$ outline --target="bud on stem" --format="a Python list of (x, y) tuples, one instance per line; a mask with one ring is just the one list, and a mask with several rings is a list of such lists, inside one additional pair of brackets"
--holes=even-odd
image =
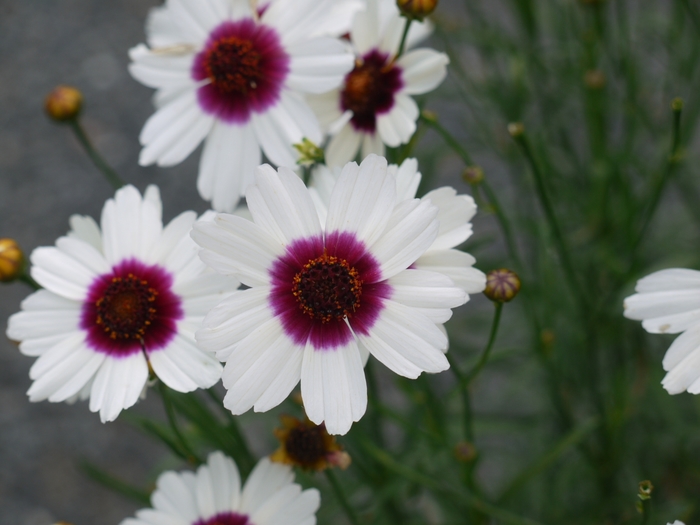
[(23, 272), (24, 258), (23, 252), (15, 240), (3, 237), (0, 241), (0, 282), (11, 282), (21, 277)]
[(50, 118), (58, 122), (65, 122), (73, 120), (78, 116), (81, 110), (83, 98), (82, 93), (77, 89), (71, 86), (59, 85), (50, 92), (45, 99), (45, 111)]

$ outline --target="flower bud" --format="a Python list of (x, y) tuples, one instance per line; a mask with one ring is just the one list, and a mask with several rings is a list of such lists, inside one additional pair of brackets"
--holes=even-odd
[(684, 106), (684, 101), (681, 97), (677, 97), (672, 100), (671, 105), (671, 109), (675, 112), (681, 112)]
[(18, 244), (13, 239), (5, 238), (0, 238), (0, 282), (10, 282), (19, 278), (22, 272), (24, 261), (24, 255)]
[(45, 100), (45, 108), (46, 112), (51, 119), (61, 122), (69, 121), (76, 118), (80, 112), (83, 98), (81, 92), (77, 89), (73, 87), (60, 85), (55, 88), (48, 94)]
[(301, 143), (293, 144), (293, 147), (299, 152), (299, 158), (296, 163), (303, 166), (310, 166), (317, 163), (322, 163), (325, 161), (323, 148), (322, 149), (310, 140), (304, 137)]
[(456, 444), (453, 450), (454, 455), (457, 460), (464, 463), (469, 463), (475, 460), (477, 456), (477, 451), (473, 443), (467, 441), (463, 441)]
[(525, 131), (524, 124), (520, 122), (516, 122), (512, 123), (509, 123), (507, 127), (509, 133), (513, 138), (517, 138), (523, 135)]
[(650, 480), (646, 480), (639, 483), (639, 489), (638, 496), (640, 500), (645, 501), (651, 499), (651, 495), (653, 491), (653, 485)]
[(482, 168), (478, 166), (469, 166), (463, 171), (462, 175), (462, 179), (467, 183), (471, 185), (475, 185), (481, 183), (484, 178), (484, 173)]
[(426, 16), (432, 13), (437, 6), (439, 0), (397, 0), (397, 5), (405, 17), (421, 20)]
[(595, 69), (586, 71), (584, 78), (584, 82), (587, 87), (592, 90), (599, 90), (606, 86), (606, 77), (604, 73), (599, 70)]
[(489, 272), (487, 275), (486, 287), (484, 293), (491, 301), (502, 303), (512, 301), (518, 293), (521, 287), (521, 281), (516, 273), (507, 269), (497, 269)]

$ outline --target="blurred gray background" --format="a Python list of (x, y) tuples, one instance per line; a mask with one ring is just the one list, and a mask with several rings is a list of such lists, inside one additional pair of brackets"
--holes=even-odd
[[(151, 182), (160, 185), (166, 221), (187, 208), (203, 211), (208, 207), (197, 195), (195, 184), (199, 150), (180, 165), (169, 169), (138, 167), (138, 133), (152, 111), (151, 90), (133, 81), (127, 71), (127, 50), (144, 40), (144, 21), (149, 8), (161, 2), (149, 0), (0, 0), (0, 237), (14, 237), (28, 253), (37, 246), (50, 245), (68, 230), (68, 217), (76, 212), (98, 218), (105, 200), (114, 194), (112, 189), (91, 164), (68, 129), (50, 122), (42, 113), (43, 98), (57, 83), (78, 86), (85, 95), (83, 123), (97, 148), (124, 179), (142, 190)], [(137, 505), (91, 481), (79, 468), (79, 461), (89, 461), (136, 485), (147, 486), (167, 463), (165, 450), (120, 420), (102, 425), (97, 415), (89, 412), (85, 403), (74, 405), (28, 402), (25, 393), (31, 383), (27, 373), (34, 359), (21, 355), (15, 346), (0, 335), (0, 525), (47, 525), (62, 519), (78, 525), (112, 525), (133, 514)], [(30, 291), (22, 284), (0, 285), (0, 325), (4, 334), (6, 320)], [(463, 165), (452, 155), (439, 159), (439, 179), (466, 192), (466, 186), (457, 179)], [(157, 397), (152, 395), (136, 409), (163, 418)], [(442, 1), (441, 10), (449, 13), (457, 2)], [(422, 148), (430, 148), (436, 137), (427, 135)], [(484, 311), (484, 300), (477, 298), (477, 311)], [(481, 163), (487, 167), (497, 160), (486, 158)], [(477, 218), (477, 232), (483, 228)], [(486, 230), (493, 225), (486, 219)], [(491, 318), (487, 310), (484, 321)]]

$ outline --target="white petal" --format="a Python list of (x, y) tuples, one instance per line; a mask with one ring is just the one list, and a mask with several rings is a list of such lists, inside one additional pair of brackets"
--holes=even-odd
[(639, 280), (635, 289), (639, 293), (681, 290), (700, 289), (700, 271), (695, 270), (674, 268), (675, 269), (667, 269), (655, 272)]
[(331, 196), (325, 231), (329, 233), (338, 232), (351, 232), (356, 234), (359, 240), (370, 246), (381, 236), (388, 222), (396, 200), (396, 185), (395, 178), (387, 172), (386, 159), (370, 155), (359, 167), (352, 162), (345, 166)]
[(193, 2), (188, 0), (168, 0), (167, 7), (170, 11), (174, 19), (178, 20), (180, 26), (189, 28), (189, 32), (188, 36), (199, 41), (206, 39), (210, 31), (226, 19), (230, 11), (230, 8), (225, 0), (202, 0), (197, 2)]
[(195, 90), (196, 84), (192, 77), (191, 71), (195, 56), (193, 52), (181, 53), (174, 53), (152, 52), (145, 45), (141, 44), (129, 50), (129, 55), (132, 61), (128, 68), (130, 73), (136, 80), (149, 87), (156, 88), (165, 88), (169, 90), (190, 88)]
[[(686, 390), (690, 393), (696, 394), (700, 393), (700, 382), (697, 380), (700, 379), (700, 348), (696, 345), (693, 349), (690, 354), (668, 372), (662, 381), (662, 386), (671, 394), (678, 394)], [(698, 340), (696, 333), (695, 340)]]
[(357, 335), (373, 356), (394, 372), (405, 377), (416, 378), (422, 372), (436, 373), (449, 369), (449, 364), (441, 350), (447, 347), (447, 339), (431, 320), (414, 309), (386, 299), (383, 308), (369, 335)]
[(105, 360), (96, 375), (92, 387), (89, 407), (92, 412), (99, 411), (102, 422), (111, 421), (115, 419), (123, 409), (127, 409), (135, 404), (148, 378), (148, 368), (145, 357), (139, 352), (129, 356), (117, 358), (110, 357)]
[(74, 237), (82, 240), (88, 243), (101, 252), (102, 250), (102, 237), (99, 227), (93, 218), (88, 216), (72, 215), (69, 220), (71, 230), (68, 234), (69, 237)]
[(222, 512), (234, 510), (238, 510), (240, 504), (241, 490), (241, 483), (239, 471), (234, 461), (219, 451), (210, 454), (207, 462), (212, 483), (215, 512)]
[(271, 462), (268, 458), (263, 458), (258, 463), (249, 476), (244, 486), (242, 495), (240, 508), (241, 512), (250, 515), (254, 514), (263, 504), (279, 490), (285, 486), (291, 484), (294, 478), (294, 474), (289, 466)]
[(367, 393), (362, 360), (354, 337), (345, 347), (318, 350), (309, 342), (305, 350), (301, 374), (301, 391), (306, 413), (310, 420), (317, 424), (325, 423), (327, 431), (331, 434), (346, 434), (354, 421), (358, 421), (365, 413), (367, 402)]
[(308, 191), (302, 180), (292, 170), (285, 168), (280, 168), (276, 171), (268, 165), (258, 167), (256, 178), (256, 183), (248, 189), (246, 197), (249, 209), (256, 223), (284, 245), (289, 245), (296, 239), (320, 236), (322, 232), (315, 207)]
[[(302, 492), (295, 490), (293, 499), (284, 499), (282, 504), (282, 497), (274, 498), (278, 501), (270, 501), (253, 516), (254, 523), (263, 523), (266, 525), (315, 525), (316, 521), (315, 517), (315, 513), (320, 506), (320, 494), (317, 489), (309, 489)], [(263, 521), (257, 521), (263, 517), (262, 513), (266, 514)], [(276, 512), (271, 512), (274, 505)], [(278, 495), (282, 491), (278, 491)]]
[(340, 101), (340, 89), (335, 89), (322, 94), (310, 95), (306, 97), (307, 102), (317, 117), (324, 131), (328, 131), (331, 125), (343, 117), (344, 112), (341, 108)]
[(385, 156), (385, 146), (379, 133), (375, 132), (376, 133), (367, 133), (363, 134), (361, 150), (361, 157), (364, 158), (372, 154), (381, 156)]
[(351, 39), (356, 50), (359, 55), (363, 55), (379, 44), (381, 38), (380, 31), (381, 30), (378, 9), (378, 2), (372, 0), (367, 2), (367, 6), (366, 10), (357, 13), (353, 21), (351, 33)]
[(435, 89), (444, 79), (447, 73), (447, 66), (449, 63), (449, 58), (444, 53), (440, 53), (431, 49), (420, 49), (410, 51), (400, 57), (396, 64), (402, 69), (402, 79), (404, 82), (403, 92), (410, 95), (423, 94)]
[[(422, 177), (420, 172), (418, 170), (418, 161), (412, 157), (404, 160), (402, 164), (398, 168), (396, 173), (398, 202), (405, 200), (415, 198)], [(438, 205), (437, 203), (433, 202), (433, 204)]]
[(40, 247), (33, 251), (30, 258), (32, 263), (31, 276), (44, 288), (66, 298), (79, 301), (85, 298), (89, 287), (95, 279), (97, 275), (79, 261), (56, 248), (50, 247)]
[(379, 261), (383, 279), (388, 278), (405, 269), (417, 260), (435, 240), (439, 226), (436, 216), (438, 210), (428, 201), (419, 201), (415, 199), (410, 201), (404, 201), (396, 207), (380, 239), (370, 247), (370, 252)]
[(91, 274), (95, 276), (110, 272), (111, 267), (107, 262), (103, 254), (90, 244), (80, 239), (68, 237), (61, 237), (56, 241), (56, 245), (59, 250), (65, 254), (71, 257), (82, 265), (89, 269)]
[(363, 135), (355, 130), (349, 122), (335, 135), (331, 137), (325, 155), (328, 166), (332, 168), (342, 166), (356, 158)]
[(155, 509), (165, 512), (177, 518), (180, 518), (191, 524), (197, 521), (199, 517), (197, 510), (195, 495), (196, 480), (194, 474), (190, 472), (176, 473), (172, 471), (167, 471), (159, 476), (156, 483), (157, 488), (151, 497), (152, 504)]
[(470, 254), (453, 249), (447, 250), (438, 250), (434, 251), (431, 249), (415, 261), (414, 268), (437, 272), (447, 276), (459, 287), (469, 293), (479, 293), (484, 290), (486, 282), (486, 277), (484, 273), (472, 266), (476, 260)]
[[(281, 401), (288, 395), (299, 380), (300, 368), (300, 355), (304, 350), (297, 346), (284, 331), (279, 320), (275, 318), (260, 326), (235, 347), (227, 361), (223, 376), (223, 382), (228, 391), (224, 399), (224, 405), (235, 414), (242, 414), (255, 405), (256, 410), (273, 408), (267, 405), (272, 399)], [(258, 402), (263, 398), (267, 402), (258, 407)]]
[(700, 319), (700, 292), (694, 288), (689, 290), (678, 290), (642, 293), (635, 294), (625, 299), (624, 304), (624, 314), (627, 318), (637, 320), (644, 320), (643, 325), (646, 330), (652, 333), (676, 333), (686, 329)]
[(439, 209), (438, 218), (440, 225), (438, 237), (431, 247), (432, 251), (452, 248), (464, 242), (472, 233), (472, 227), (469, 222), (476, 212), (476, 205), (472, 197), (467, 195), (457, 195), (455, 189), (448, 187), (443, 187), (427, 193), (422, 199), (429, 200)]
[(168, 387), (180, 392), (190, 392), (198, 388), (209, 388), (218, 382), (222, 371), (222, 366), (215, 358), (199, 349), (194, 343), (178, 333), (165, 349), (149, 352), (149, 360), (154, 372)]
[(236, 275), (245, 285), (254, 286), (264, 285), (270, 282), (269, 270), (274, 262), (284, 251), (284, 246), (273, 238), (265, 231), (254, 223), (233, 215), (219, 214), (213, 222), (198, 221), (193, 225), (192, 237), (204, 250), (200, 251), (200, 256), (205, 263), (223, 275)]
[(206, 141), (200, 162), (197, 184), (200, 195), (206, 200), (212, 201), (212, 207), (218, 211), (233, 212), (240, 198), (254, 178), (255, 169), (261, 162), (262, 153), (252, 126), (229, 124), (220, 121), (215, 123)]
[(384, 144), (391, 147), (396, 147), (409, 141), (416, 129), (416, 123), (419, 113), (418, 107), (411, 97), (401, 94), (396, 94), (394, 100), (394, 105), (388, 113), (377, 116), (377, 132), (380, 136)]
[(188, 280), (187, 282), (173, 288), (173, 292), (179, 295), (184, 296), (179, 290), (186, 290), (187, 296), (182, 298), (182, 306), (186, 316), (202, 318), (206, 315), (225, 297), (237, 289), (240, 283), (234, 278), (223, 276), (212, 271), (209, 271), (195, 279)]
[(451, 279), (438, 273), (420, 270), (408, 269), (397, 274), (387, 281), (391, 288), (391, 300), (413, 307), (422, 308), (454, 308), (463, 304), (467, 301), (468, 297), (464, 291), (454, 285)]
[(23, 300), (21, 304), (22, 311), (14, 314), (8, 319), (7, 337), (14, 341), (22, 341), (63, 335), (78, 329), (80, 323), (81, 303), (57, 295), (47, 290), (38, 290)]
[(338, 14), (334, 10), (337, 4), (337, 0), (277, 0), (270, 3), (261, 19), (264, 24), (273, 26), (281, 35), (282, 42), (285, 47), (290, 46), (297, 42), (302, 41), (328, 30), (325, 26)]
[(349, 51), (348, 47), (339, 40), (334, 38), (318, 38), (314, 39), (303, 40), (285, 49), (291, 58), (290, 65), (290, 71), (285, 82), (289, 88), (307, 93), (321, 94), (336, 88), (340, 85), (346, 75), (354, 66), (354, 55)]
[[(700, 325), (692, 327), (678, 337), (674, 341), (667, 351), (663, 359), (663, 370), (670, 371), (681, 364), (680, 363), (695, 351), (700, 348)], [(700, 370), (698, 375), (700, 378)]]
[(163, 264), (170, 254), (174, 251), (176, 247), (183, 238), (188, 237), (193, 224), (197, 217), (195, 212), (191, 211), (186, 211), (174, 218), (162, 231), (160, 238), (152, 247), (152, 254), (150, 259), (159, 263)]

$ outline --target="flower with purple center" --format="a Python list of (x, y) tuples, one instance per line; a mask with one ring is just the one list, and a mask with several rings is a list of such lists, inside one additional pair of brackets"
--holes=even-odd
[(304, 490), (295, 482), (291, 467), (272, 462), (264, 457), (253, 470), (242, 488), (239, 471), (234, 461), (218, 451), (209, 455), (207, 463), (199, 467), (196, 473), (186, 471), (178, 473), (171, 471), (161, 474), (156, 483), (156, 489), (151, 496), (152, 508), (137, 510), (136, 517), (123, 520), (120, 525), (310, 525), (315, 524), (315, 514), (320, 505), (320, 495), (317, 489)]
[[(332, 136), (326, 150), (326, 161), (330, 167), (341, 166), (354, 159), (360, 150), (362, 159), (371, 153), (384, 155), (385, 146), (396, 147), (409, 141), (415, 131), (419, 110), (411, 95), (424, 94), (436, 88), (446, 76), (446, 67), (449, 62), (447, 55), (428, 49), (411, 50), (397, 57), (406, 19), (401, 16), (394, 0), (367, 0), (365, 9), (355, 16), (350, 36), (356, 56), (355, 66), (346, 76), (341, 87), (324, 94), (310, 96), (309, 101), (324, 126)], [(426, 35), (428, 26), (423, 23), (413, 22), (407, 40), (407, 48)]]
[(262, 166), (246, 196), (253, 222), (237, 216), (219, 214), (214, 221), (196, 223), (191, 236), (203, 248), (200, 257), (218, 272), (237, 276), (249, 287), (224, 300), (209, 313), (196, 336), (199, 346), (225, 362), (223, 384), (228, 390), (223, 403), (236, 415), (251, 409), (267, 411), (283, 401), (300, 380), (306, 414), (316, 425), (324, 422), (330, 434), (343, 434), (365, 413), (367, 397), (363, 366), (370, 353), (394, 372), (414, 379), (423, 372), (437, 373), (449, 367), (443, 351), (447, 346), (447, 338), (433, 319), (448, 320), (453, 308), (466, 302), (468, 296), (447, 277), (435, 272), (409, 268), (432, 244), (439, 232), (438, 209), (428, 200), (397, 200), (396, 178), (383, 158), (372, 155), (361, 164), (347, 163), (333, 190), (323, 227), (309, 191), (292, 171)]
[(153, 9), (147, 22), (148, 46), (141, 44), (130, 51), (132, 76), (142, 83), (157, 90), (155, 97), (156, 112), (146, 123), (139, 137), (143, 147), (139, 161), (143, 165), (171, 166), (180, 163), (204, 140), (205, 144), (201, 158), (198, 181), (199, 194), (218, 211), (232, 211), (252, 180), (263, 153), (275, 165), (291, 167), (296, 165), (297, 153), (293, 146), (305, 138), (319, 144), (323, 137), (319, 122), (304, 97), (307, 93), (320, 94), (338, 87), (353, 65), (353, 57), (346, 44), (330, 34), (344, 32), (353, 14), (360, 6), (357, 0), (271, 0), (259, 9), (252, 9), (250, 0), (167, 0), (164, 6)]
[(194, 333), (208, 310), (240, 284), (234, 279), (216, 274), (198, 259), (196, 245), (188, 235), (196, 216), (195, 212), (184, 212), (163, 228), (160, 196), (156, 186), (149, 186), (143, 198), (133, 186), (126, 186), (104, 205), (100, 227), (89, 217), (75, 216), (71, 218), (72, 232), (57, 240), (55, 247), (38, 247), (31, 255), (31, 276), (44, 288), (29, 296), (22, 304), (22, 311), (10, 317), (7, 333), (9, 338), (20, 342), (20, 352), (38, 358), (30, 370), (30, 376), (34, 381), (28, 392), (31, 401), (61, 402), (90, 397), (90, 410), (100, 412), (101, 421), (111, 421), (138, 400), (148, 380), (149, 369), (168, 386), (181, 392), (210, 387), (219, 380), (222, 368), (214, 356), (196, 348)]

